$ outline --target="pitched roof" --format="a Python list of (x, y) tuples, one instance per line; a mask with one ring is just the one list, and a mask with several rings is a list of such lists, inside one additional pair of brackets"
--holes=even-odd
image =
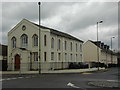
[(0, 43), (0, 55), (5, 56), (7, 56), (7, 45), (1, 45)]
[[(54, 29), (52, 28), (50, 28), (45, 26), (40, 25), (41, 28), (43, 28), (43, 29), (49, 29), (51, 34), (54, 34), (60, 36), (79, 41), (83, 43), (84, 41), (81, 40), (71, 35)], [(31, 23), (39, 27), (39, 25), (38, 24), (29, 21), (28, 19), (27, 21), (29, 21)], [(26, 20), (26, 19), (25, 19)]]
[[(100, 41), (97, 42), (97, 41), (88, 40), (91, 42), (101, 49), (104, 53), (105, 52), (107, 51), (107, 53), (111, 54), (111, 51), (114, 55), (115, 53), (114, 52), (110, 50), (108, 45), (104, 45), (104, 43)], [(103, 46), (104, 47), (101, 47), (101, 43)]]

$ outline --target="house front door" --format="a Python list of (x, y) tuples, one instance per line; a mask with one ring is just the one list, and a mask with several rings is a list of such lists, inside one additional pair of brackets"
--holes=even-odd
[(20, 70), (20, 56), (17, 54), (15, 57), (15, 70)]

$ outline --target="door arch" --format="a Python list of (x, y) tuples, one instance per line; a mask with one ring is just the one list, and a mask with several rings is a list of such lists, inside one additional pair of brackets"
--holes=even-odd
[(14, 68), (16, 70), (20, 70), (20, 55), (16, 54), (18, 55), (15, 55), (15, 59)]

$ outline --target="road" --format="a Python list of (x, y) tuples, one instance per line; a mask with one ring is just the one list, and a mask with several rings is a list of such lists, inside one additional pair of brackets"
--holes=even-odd
[[(102, 71), (92, 72), (82, 73), (66, 74), (43, 74), (38, 76), (38, 75), (29, 76), (19, 77), (15, 78), (17, 77), (12, 77), (10, 78), (4, 77), (2, 81), (2, 88), (15, 88), (15, 89), (16, 90), (16, 88), (20, 88), (24, 88), (23, 90), (25, 90), (25, 88), (64, 88), (68, 89), (66, 88), (79, 88), (79, 90), (89, 90), (89, 89), (93, 90), (93, 88), (99, 90), (97, 89), (101, 87), (97, 87), (89, 85), (88, 86), (88, 82), (93, 81), (117, 81), (118, 79), (118, 69), (116, 68), (111, 68), (109, 69), (107, 70), (109, 71)], [(103, 90), (107, 90), (107, 89), (101, 89)], [(108, 90), (111, 90), (109, 88)], [(113, 90), (115, 90), (114, 88)]]

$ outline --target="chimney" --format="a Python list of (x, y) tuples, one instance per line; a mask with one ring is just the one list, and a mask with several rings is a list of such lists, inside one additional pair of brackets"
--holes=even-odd
[(107, 50), (107, 45), (104, 45), (104, 49)]
[(107, 46), (107, 50), (109, 50), (109, 46)]
[(101, 43), (101, 49), (104, 49), (104, 43)]

